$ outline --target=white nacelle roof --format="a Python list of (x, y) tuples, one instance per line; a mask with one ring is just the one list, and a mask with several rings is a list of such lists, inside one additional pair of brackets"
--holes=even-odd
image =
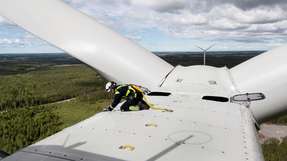
[[(175, 95), (167, 97), (153, 97), (149, 99), (158, 106), (174, 110), (174, 112), (162, 112), (154, 110), (133, 112), (122, 112), (118, 111), (110, 112), (103, 112), (93, 117), (44, 140), (30, 147), (47, 146), (60, 146), (71, 147), (76, 150), (92, 153), (124, 160), (133, 160), (137, 161), (155, 159), (167, 161), (168, 160), (172, 161), (177, 160), (188, 161), (192, 159), (199, 161), (233, 161), (254, 160), (261, 160), (262, 158), (257, 140), (253, 122), (249, 110), (236, 104), (211, 102), (207, 101), (200, 101), (192, 96), (186, 95)], [(186, 143), (164, 152), (178, 142), (183, 140), (190, 136), (192, 137), (184, 142)], [(134, 147), (134, 151), (129, 151), (118, 149), (123, 145), (130, 145)], [(147, 128), (147, 124), (157, 125)]]
[(219, 68), (208, 66), (193, 66), (187, 67), (177, 66), (173, 71), (167, 78), (162, 87), (164, 89), (171, 90), (178, 93), (180, 92), (198, 95), (205, 95), (203, 94), (211, 95), (215, 95), (230, 96), (237, 92), (234, 90), (234, 84), (230, 78), (230, 74), (228, 69), (224, 67), (223, 68)]

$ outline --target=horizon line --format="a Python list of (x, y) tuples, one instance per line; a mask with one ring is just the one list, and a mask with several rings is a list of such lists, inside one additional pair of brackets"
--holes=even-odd
[[(215, 50), (217, 51), (207, 51), (207, 53), (218, 52), (264, 52), (269, 50), (217, 50), (219, 51)], [(27, 53), (29, 52), (25, 53), (1, 53), (0, 51), (1, 56), (3, 54), (68, 54), (69, 56), (69, 53), (65, 52), (37, 52), (33, 53), (35, 52)], [(153, 53), (171, 53), (175, 52), (182, 53), (202, 53), (202, 51), (150, 51)]]

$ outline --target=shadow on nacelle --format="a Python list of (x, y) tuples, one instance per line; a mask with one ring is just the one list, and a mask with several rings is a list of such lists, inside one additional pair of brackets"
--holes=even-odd
[[(86, 152), (69, 148), (66, 148), (62, 146), (46, 145), (44, 146), (31, 146), (23, 149), (19, 151), (14, 154), (7, 157), (0, 161), (13, 161), (17, 160), (26, 161), (78, 161), (124, 161), (119, 159), (108, 157), (103, 155)], [(83, 143), (79, 143), (77, 144), (81, 144)]]

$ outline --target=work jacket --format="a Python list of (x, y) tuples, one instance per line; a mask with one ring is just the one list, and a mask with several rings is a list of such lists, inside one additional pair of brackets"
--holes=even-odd
[(133, 85), (119, 85), (121, 86), (117, 86), (115, 90), (115, 94), (113, 102), (111, 106), (114, 108), (115, 107), (120, 103), (121, 99), (126, 99), (130, 97), (131, 98), (142, 98), (141, 95), (142, 95), (141, 92), (134, 88)]

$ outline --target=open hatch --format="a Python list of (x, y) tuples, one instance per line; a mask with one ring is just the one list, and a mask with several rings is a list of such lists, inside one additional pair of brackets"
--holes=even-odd
[(228, 102), (229, 100), (229, 98), (220, 96), (203, 96), (202, 99), (205, 100), (211, 101), (222, 102)]
[(146, 95), (151, 96), (169, 96), (172, 94), (168, 92), (151, 92)]

